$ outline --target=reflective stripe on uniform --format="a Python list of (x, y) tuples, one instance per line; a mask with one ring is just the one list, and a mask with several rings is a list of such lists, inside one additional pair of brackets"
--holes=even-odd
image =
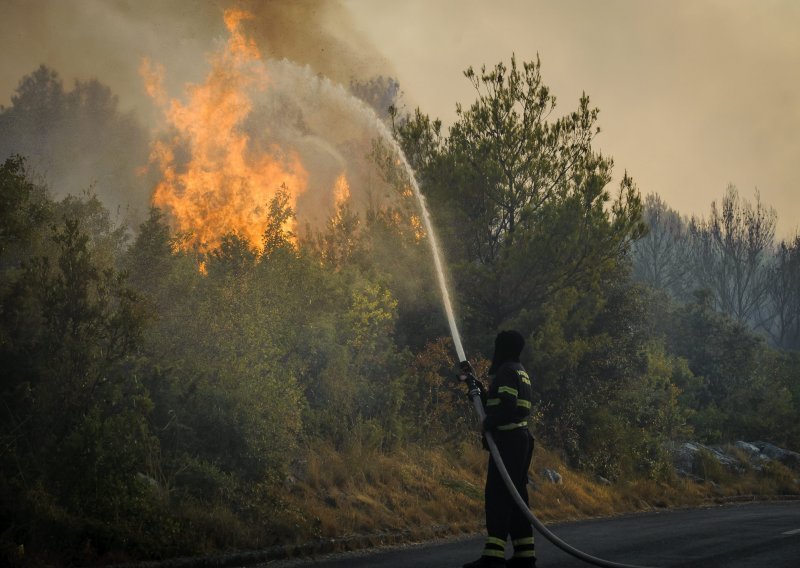
[(530, 381), (528, 374), (524, 371), (516, 370), (517, 374), (521, 380), (524, 384), (529, 385), (531, 384)]
[(532, 535), (531, 537), (527, 537), (518, 539), (512, 541), (513, 546), (529, 545), (533, 545), (534, 543), (534, 538)]
[(506, 542), (505, 539), (490, 536), (486, 536), (486, 543), (482, 555), (483, 556), (505, 559), (505, 546)]
[(502, 539), (495, 537), (487, 536), (486, 539), (486, 545), (495, 545), (500, 547), (503, 548), (505, 547), (506, 541)]
[(534, 550), (522, 550), (524, 551), (516, 552), (513, 554), (513, 558), (535, 558), (536, 554)]
[(517, 406), (519, 406), (530, 409), (531, 407), (531, 402), (527, 400), (522, 399), (518, 399), (517, 402)]
[(507, 393), (513, 395), (514, 397), (518, 397), (518, 390), (511, 387), (506, 386), (502, 386), (498, 388), (498, 394)]
[(497, 430), (502, 431), (507, 431), (525, 427), (528, 425), (527, 421), (523, 421), (518, 423), (511, 423), (503, 425), (497, 426)]
[(501, 403), (501, 399), (497, 398), (489, 398), (491, 399), (487, 399), (486, 405), (487, 407), (496, 406), (500, 404)]

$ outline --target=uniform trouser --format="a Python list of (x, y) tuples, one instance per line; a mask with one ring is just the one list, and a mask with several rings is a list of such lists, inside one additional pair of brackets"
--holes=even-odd
[[(483, 555), (502, 558), (507, 537), (510, 536), (514, 547), (514, 556), (522, 558), (535, 558), (533, 542), (533, 530), (528, 520), (515, 503), (502, 478), (492, 458), (490, 457), (485, 489), (485, 503), (486, 521), (488, 536)], [(526, 427), (508, 431), (494, 431), (493, 436), (504, 464), (517, 490), (525, 503), (528, 504), (527, 475), (533, 452), (533, 440)]]

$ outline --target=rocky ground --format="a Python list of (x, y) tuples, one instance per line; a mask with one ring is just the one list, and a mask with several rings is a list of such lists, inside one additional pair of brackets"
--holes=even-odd
[[(698, 442), (685, 442), (681, 444), (676, 444), (671, 448), (675, 470), (679, 475), (697, 479), (707, 481), (707, 464), (709, 457), (730, 473), (742, 474), (748, 471), (762, 471), (771, 464), (780, 463), (800, 475), (800, 453), (782, 448), (768, 442), (759, 441), (753, 442), (737, 441), (732, 444), (707, 446)], [(800, 483), (800, 479), (795, 480)]]

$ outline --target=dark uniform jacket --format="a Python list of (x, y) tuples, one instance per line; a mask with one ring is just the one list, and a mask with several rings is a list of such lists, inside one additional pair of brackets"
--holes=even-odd
[(532, 395), (530, 378), (520, 363), (516, 362), (506, 362), (498, 369), (487, 393), (485, 405), (486, 415), (484, 422), (484, 429), (490, 431), (508, 431), (527, 427), (527, 420), (531, 410)]

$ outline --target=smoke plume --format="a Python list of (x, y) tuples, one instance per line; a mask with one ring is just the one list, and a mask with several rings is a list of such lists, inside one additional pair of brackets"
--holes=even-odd
[[(347, 92), (348, 84), (362, 85), (377, 77), (391, 75), (391, 68), (354, 26), (346, 9), (337, 1), (284, 0), (263, 2), (253, 0), (204, 2), (143, 0), (27, 1), (7, 1), (0, 45), (4, 52), (17, 54), (0, 75), (0, 96), (5, 103), (0, 119), (15, 126), (5, 131), (0, 146), (2, 153), (28, 154), (30, 168), (42, 175), (55, 195), (77, 193), (90, 186), (112, 210), (125, 211), (129, 223), (142, 219), (154, 191), (165, 175), (153, 158), (156, 144), (175, 135), (175, 125), (165, 119), (170, 107), (187, 104), (192, 92), (208, 81), (212, 60), (228, 39), (223, 14), (234, 6), (251, 14), (242, 24), (242, 32), (257, 48), (267, 87), (249, 89), (246, 95), (252, 109), (236, 126), (247, 138), (247, 156), (279, 147), (282, 154), (297, 154), (307, 174), (307, 187), (298, 192), (295, 206), (300, 222), (321, 227), (336, 205), (335, 187), (341, 177), (350, 185), (352, 203), (363, 205), (388, 191), (367, 158), (376, 132), (371, 114)], [(41, 117), (26, 116), (20, 89), (41, 64), (40, 75), (52, 72), (51, 83), (62, 83), (63, 108), (47, 111), (66, 118), (34, 126)], [(88, 103), (79, 108), (70, 103), (88, 84), (105, 93), (112, 122), (97, 119), (99, 110)], [(159, 96), (154, 97), (141, 73), (144, 62), (160, 72)], [(169, 166), (179, 172), (189, 164), (184, 136), (181, 148), (175, 148)], [(396, 82), (376, 82), (373, 86), (389, 86), (387, 96), (374, 97), (383, 105), (397, 95)], [(38, 87), (29, 89), (27, 95), (35, 98)]]

